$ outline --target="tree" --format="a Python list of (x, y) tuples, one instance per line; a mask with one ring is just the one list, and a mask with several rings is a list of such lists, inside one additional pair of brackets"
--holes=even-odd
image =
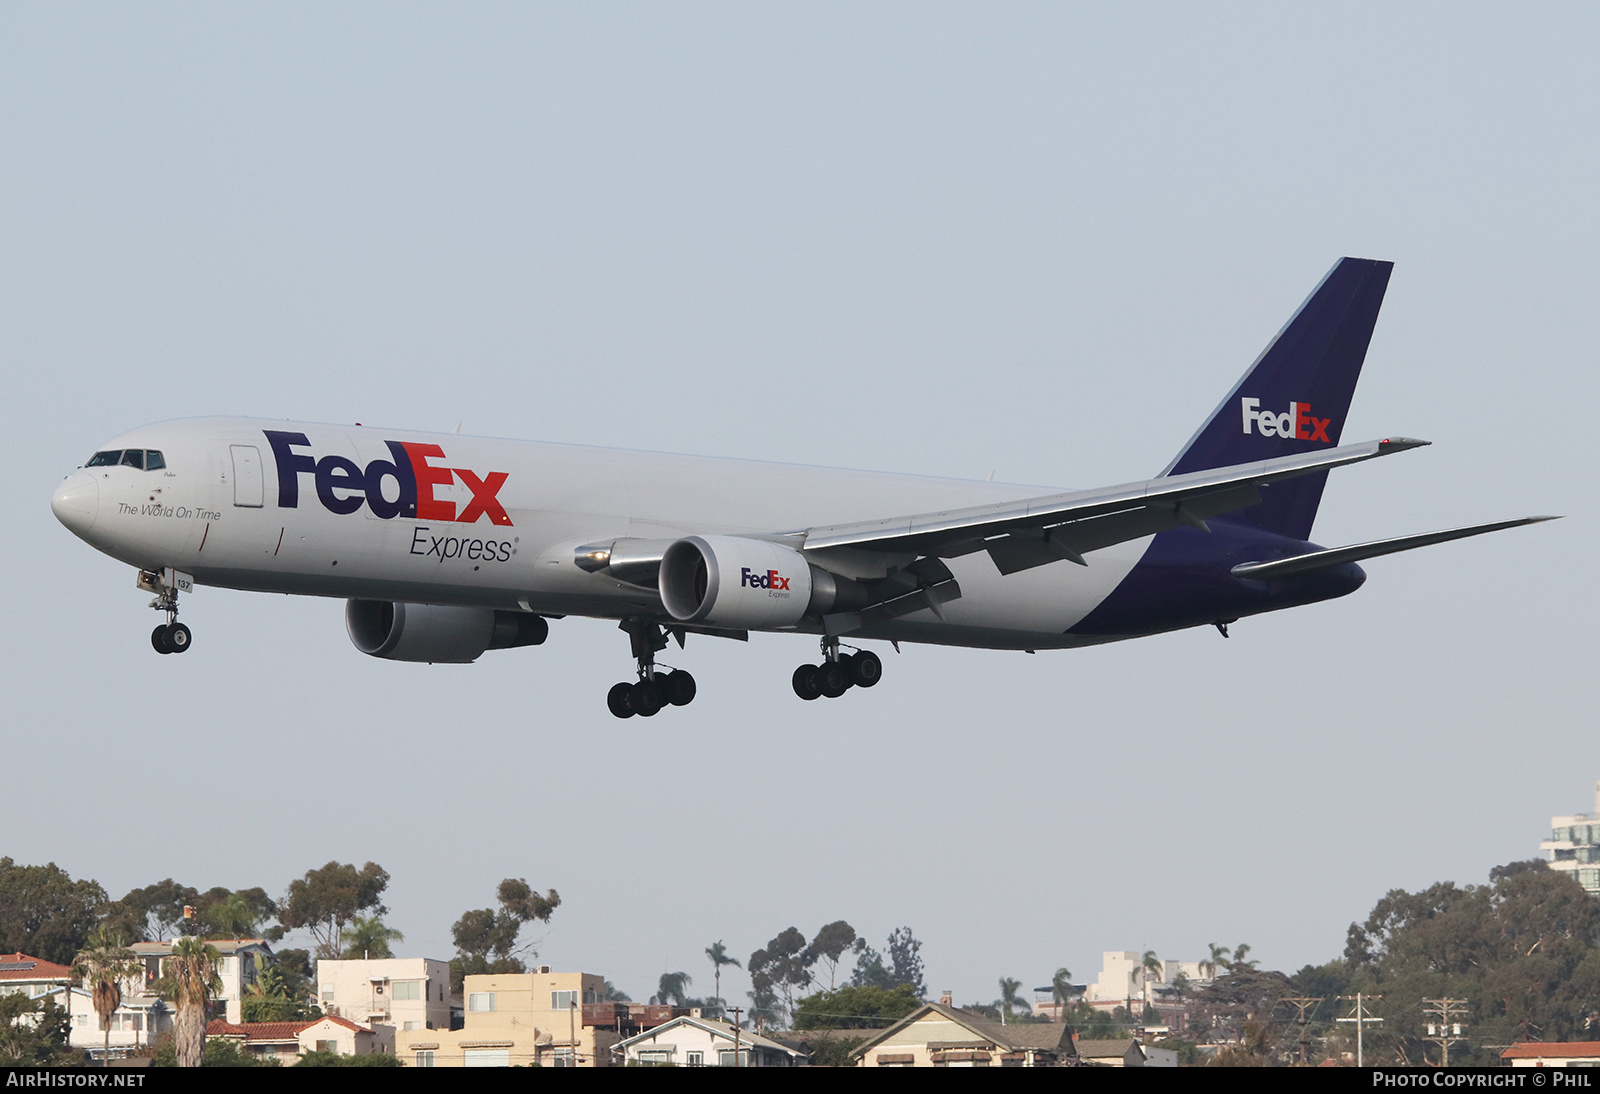
[(742, 967), (738, 960), (728, 954), (722, 940), (718, 940), (711, 946), (706, 948), (705, 953), (714, 966), (715, 992), (717, 1002), (720, 1008), (723, 1002), (720, 992), (720, 971), (723, 966), (730, 965), (737, 967)]
[(837, 964), (846, 951), (858, 953), (865, 947), (865, 939), (859, 938), (853, 927), (845, 921), (839, 919), (820, 928), (807, 950), (807, 965), (820, 962), (826, 965), (828, 973), (828, 991), (835, 987)]
[(1147, 1002), (1151, 999), (1151, 992), (1153, 984), (1161, 982), (1164, 977), (1164, 965), (1154, 950), (1145, 951), (1142, 956), (1140, 969), (1143, 974), (1143, 983), (1144, 995)]
[(885, 1027), (913, 1012), (922, 1003), (909, 984), (887, 989), (875, 986), (847, 986), (821, 991), (801, 998), (796, 1005), (793, 1024), (795, 1029), (872, 1029)]
[(1217, 970), (1219, 965), (1227, 960), (1229, 951), (1226, 946), (1220, 946), (1215, 943), (1208, 944), (1209, 955), (1208, 959), (1204, 964), (1207, 970), (1207, 977), (1214, 979), (1217, 975)]
[(176, 1005), (174, 1029), (174, 1045), (178, 1067), (202, 1067), (205, 1052), (208, 1003), (213, 992), (220, 991), (222, 986), (217, 971), (222, 957), (215, 947), (194, 936), (184, 936), (174, 944), (172, 956), (165, 959), (163, 977), (158, 986), (161, 996)]
[(111, 1018), (122, 1002), (122, 981), (142, 976), (144, 967), (133, 952), (122, 945), (121, 939), (102, 928), (98, 928), (90, 935), (85, 948), (76, 957), (71, 967), (72, 976), (81, 980), (89, 991), (104, 1037), (103, 1066), (109, 1067), (109, 1035)]
[(653, 1001), (662, 1004), (671, 1002), (680, 1007), (687, 1005), (686, 989), (692, 982), (692, 978), (687, 972), (663, 972), (658, 983), (658, 991)]
[(389, 942), (404, 942), (404, 936), (399, 930), (387, 927), (378, 915), (364, 917), (356, 916), (340, 935), (346, 946), (343, 957), (353, 959), (384, 959), (393, 957)]
[(1032, 1009), (1031, 1005), (1020, 996), (1022, 981), (1012, 978), (1001, 977), (999, 981), (1001, 995), (995, 1004), (1001, 1011), (1005, 1018), (1009, 1018), (1017, 1008), (1025, 1010), (1031, 1015)]
[(769, 992), (782, 998), (785, 1010), (792, 1012), (795, 991), (807, 985), (812, 978), (807, 968), (805, 936), (792, 926), (769, 941), (765, 947), (752, 953), (746, 967), (757, 992)]
[(1064, 1022), (1071, 989), (1070, 979), (1072, 974), (1067, 967), (1059, 967), (1052, 977), (1052, 998), (1058, 1009), (1058, 1013)]
[(105, 891), (93, 880), (74, 881), (53, 863), (42, 866), (23, 866), (6, 857), (0, 859), (0, 952), (22, 952), (59, 964), (70, 964), (85, 943), (107, 901)]
[(286, 929), (308, 929), (315, 942), (318, 955), (327, 958), (339, 958), (342, 933), (349, 922), (364, 910), (380, 917), (389, 910), (381, 903), (381, 895), (389, 881), (389, 874), (376, 864), (369, 861), (359, 872), (353, 865), (340, 864), (334, 861), (317, 870), (308, 871), (304, 877), (290, 884), (287, 900), (279, 911), (280, 922)]
[(553, 888), (542, 897), (523, 879), (507, 878), (497, 888), (498, 909), (479, 909), (466, 911), (452, 927), (452, 935), (459, 956), (451, 961), (452, 991), (461, 992), (466, 975), (489, 973), (518, 973), (526, 971), (526, 966), (517, 954), (519, 933), (525, 923), (535, 920), (547, 923), (560, 902), (560, 897)]
[[(219, 887), (202, 894), (198, 900), (195, 933), (234, 939), (272, 935), (272, 931), (263, 931), (260, 924), (278, 914), (277, 904), (259, 887), (234, 892)], [(281, 937), (283, 932), (279, 930), (276, 937)]]
[(872, 985), (889, 988), (904, 984), (911, 985), (919, 998), (926, 996), (926, 988), (923, 982), (923, 964), (919, 955), (921, 944), (914, 936), (909, 927), (901, 927), (892, 932), (887, 941), (888, 961), (870, 946), (862, 945), (850, 983), (857, 986)]
[(82, 1056), (71, 1051), (69, 1044), (68, 1016), (66, 1010), (49, 999), (31, 999), (17, 992), (0, 992), (0, 1066), (15, 1067), (62, 1066), (82, 1062)]

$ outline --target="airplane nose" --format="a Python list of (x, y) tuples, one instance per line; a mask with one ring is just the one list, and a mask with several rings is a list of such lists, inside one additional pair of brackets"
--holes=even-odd
[(92, 473), (81, 470), (67, 476), (54, 492), (51, 501), (52, 510), (60, 522), (75, 534), (83, 537), (94, 524), (98, 513), (99, 489), (98, 482)]

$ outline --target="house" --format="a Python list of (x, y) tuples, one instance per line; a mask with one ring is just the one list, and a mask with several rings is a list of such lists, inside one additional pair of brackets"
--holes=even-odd
[(326, 1016), (319, 1019), (286, 1022), (240, 1023), (212, 1020), (207, 1027), (207, 1036), (235, 1041), (243, 1051), (259, 1057), (274, 1059), (286, 1067), (298, 1062), (304, 1054), (313, 1051), (324, 1051), (344, 1055), (367, 1055), (381, 1050), (373, 1030), (340, 1017)]
[(794, 1067), (808, 1062), (806, 1054), (770, 1038), (738, 1028), (727, 1022), (690, 1016), (679, 1016), (663, 1024), (618, 1042), (612, 1050), (620, 1062), (643, 1065), (777, 1067)]
[(343, 1017), (372, 1029), (382, 1051), (394, 1052), (396, 1031), (450, 1030), (452, 1026), (449, 992), (450, 970), (447, 961), (422, 958), (391, 958), (358, 960), (318, 960), (316, 972), (318, 997), (325, 1014)]
[[(262, 939), (205, 939), (220, 955), (217, 973), (223, 988), (214, 998), (213, 1004), (230, 1023), (237, 1024), (242, 1021), (242, 999), (256, 980), (259, 966), (275, 960), (270, 946)], [(162, 964), (171, 956), (174, 942), (170, 941), (136, 942), (130, 948), (145, 965), (143, 984), (129, 984), (124, 993), (153, 995), (155, 982), (162, 976)]]
[[(1084, 1066), (1126, 1067), (1142, 1067), (1150, 1065), (1147, 1054), (1137, 1039), (1129, 1037), (1104, 1040), (1079, 1040), (1076, 1045), (1078, 1056)], [(1171, 1066), (1176, 1066), (1176, 1052), (1170, 1050)]]
[(554, 973), (546, 965), (531, 973), (468, 975), (463, 988), (466, 1002), (463, 1025), (459, 1030), (440, 1029), (398, 1030), (395, 1034), (395, 1052), (407, 1067), (543, 1065), (599, 1067), (611, 1065), (611, 1049), (631, 1028), (618, 1028), (612, 1003), (596, 1007), (610, 1023), (590, 1022), (590, 1005), (599, 1004), (606, 983), (600, 975), (581, 973)]
[(1005, 1025), (943, 1004), (927, 1003), (886, 1029), (875, 1032), (851, 1054), (857, 1067), (1023, 1067), (1076, 1066), (1078, 1059), (1070, 1028), (1058, 1023), (1024, 1023)]
[(0, 954), (0, 992), (20, 992), (32, 999), (47, 999), (66, 1010), (68, 1015), (70, 1047), (90, 1052), (97, 1057), (104, 1055), (108, 1047), (113, 1058), (120, 1057), (170, 1028), (171, 1009), (153, 994), (142, 992), (142, 984), (124, 984), (124, 998), (111, 1016), (108, 1030), (102, 1030), (90, 991), (73, 983), (70, 968), (20, 953)]
[(1516, 1042), (1500, 1054), (1507, 1066), (1514, 1068), (1543, 1067), (1600, 1067), (1600, 1042)]

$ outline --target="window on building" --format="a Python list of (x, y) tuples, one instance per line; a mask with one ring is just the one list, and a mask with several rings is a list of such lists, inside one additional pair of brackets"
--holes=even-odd
[(317, 1040), (315, 1043), (317, 1052), (325, 1052), (337, 1054), (339, 1049), (337, 1040)]
[(672, 1049), (641, 1049), (638, 1053), (638, 1059), (641, 1064), (647, 1066), (661, 1066), (670, 1065), (672, 1061)]
[(415, 1067), (426, 1067), (430, 1068), (435, 1066), (434, 1059), (435, 1055), (433, 1051), (420, 1051), (415, 1054)]
[(719, 1066), (726, 1067), (742, 1066), (747, 1067), (751, 1066), (750, 1051), (741, 1049), (738, 1053), (738, 1061), (735, 1060), (735, 1052), (730, 1049), (719, 1051)]
[(398, 1001), (403, 1000), (422, 1000), (422, 983), (417, 981), (398, 981), (391, 984), (392, 998)]
[(704, 1052), (690, 1051), (686, 1053), (686, 1066), (695, 1067), (704, 1066)]
[(573, 1051), (571, 1047), (567, 1046), (554, 1048), (552, 1065), (556, 1067), (575, 1067)]
[(567, 1010), (576, 1005), (579, 993), (575, 991), (553, 991), (551, 1007), (555, 1010)]
[(475, 1013), (490, 1012), (495, 1011), (496, 993), (473, 992), (468, 995), (468, 1010)]

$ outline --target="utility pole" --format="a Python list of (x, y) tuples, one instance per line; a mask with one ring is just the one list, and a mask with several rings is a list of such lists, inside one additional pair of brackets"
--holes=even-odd
[(739, 1052), (740, 1048), (739, 1031), (740, 1033), (739, 1017), (742, 1012), (742, 1008), (737, 1007), (727, 1008), (732, 1011), (734, 1018), (732, 1025), (734, 1034), (734, 1066), (738, 1068), (740, 1057)]
[(1365, 1007), (1366, 1003), (1375, 1000), (1381, 1000), (1383, 996), (1365, 996), (1359, 992), (1353, 996), (1337, 996), (1339, 1000), (1352, 1001), (1354, 1005), (1350, 1016), (1337, 1019), (1337, 1021), (1355, 1023), (1357, 1034), (1357, 1067), (1364, 1067), (1364, 1045), (1363, 1038), (1364, 1028), (1366, 1024), (1382, 1023), (1383, 1019), (1374, 1017), (1367, 1013)]
[(1460, 1018), (1466, 1015), (1466, 1000), (1444, 999), (1422, 999), (1425, 1014), (1431, 1019), (1439, 1019), (1436, 1023), (1431, 1021), (1426, 1025), (1427, 1035), (1424, 1040), (1440, 1045), (1441, 1053), (1441, 1067), (1449, 1067), (1449, 1047), (1452, 1042), (1464, 1040)]
[(1310, 998), (1306, 997), (1288, 997), (1280, 1001), (1296, 1007), (1298, 1011), (1297, 1023), (1299, 1028), (1300, 1062), (1302, 1066), (1307, 1065), (1307, 1050), (1308, 1046), (1307, 1027), (1307, 1012), (1309, 1008), (1323, 1001), (1323, 997)]

